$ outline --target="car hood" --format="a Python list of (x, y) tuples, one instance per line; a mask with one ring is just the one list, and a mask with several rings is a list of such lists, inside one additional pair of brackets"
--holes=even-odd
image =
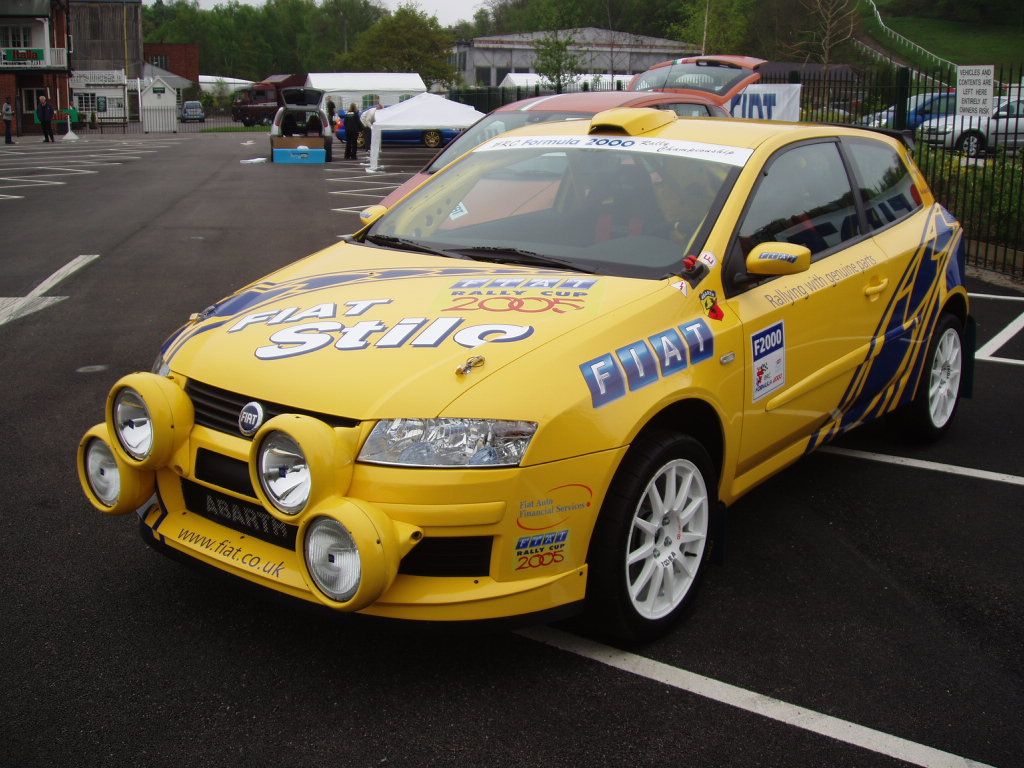
[(322, 413), (358, 419), (433, 415), (505, 366), (548, 344), (579, 342), (589, 324), (658, 291), (667, 291), (667, 281), (597, 276), (561, 270), (480, 263), (341, 243), (270, 275), (210, 307), (168, 341), (162, 356), (176, 374), (245, 396)]

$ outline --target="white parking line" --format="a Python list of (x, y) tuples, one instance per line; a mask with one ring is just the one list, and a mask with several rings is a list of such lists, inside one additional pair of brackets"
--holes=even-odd
[(995, 357), (993, 354), (1017, 334), (1024, 330), (1024, 313), (1022, 313), (975, 353), (975, 359), (1020, 365), (1024, 365), (1024, 360)]
[(831, 446), (820, 448), (821, 452), (873, 461), (934, 471), (1015, 485), (1024, 486), (1024, 477), (1013, 475), (934, 462)]
[(41, 294), (51, 289), (67, 277), (99, 258), (98, 254), (79, 256), (53, 273), (24, 297), (0, 297), (0, 325), (57, 303), (67, 298), (66, 296), (46, 297)]
[(546, 627), (538, 627), (518, 631), (521, 636), (620, 670), (817, 734), (916, 765), (937, 768), (992, 767), (978, 762), (821, 713), (794, 705), (634, 654), (623, 651)]

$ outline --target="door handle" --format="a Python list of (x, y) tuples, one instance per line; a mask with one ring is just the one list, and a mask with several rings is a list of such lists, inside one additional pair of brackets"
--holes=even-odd
[(864, 287), (864, 294), (869, 298), (874, 299), (885, 290), (889, 282), (888, 278), (882, 278), (877, 282), (873, 282)]

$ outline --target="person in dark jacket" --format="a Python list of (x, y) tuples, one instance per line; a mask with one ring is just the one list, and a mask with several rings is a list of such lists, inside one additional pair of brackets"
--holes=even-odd
[(48, 102), (46, 96), (40, 95), (38, 100), (40, 105), (36, 108), (36, 115), (39, 122), (41, 124), (44, 136), (44, 143), (48, 143), (55, 142), (52, 126), (54, 115), (53, 107)]
[(349, 108), (344, 117), (344, 124), (346, 140), (345, 159), (357, 159), (357, 141), (363, 126), (362, 125), (356, 104), (354, 102), (349, 104)]

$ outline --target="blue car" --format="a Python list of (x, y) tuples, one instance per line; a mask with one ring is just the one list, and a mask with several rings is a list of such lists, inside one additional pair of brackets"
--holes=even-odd
[[(405, 129), (385, 130), (382, 134), (382, 143), (387, 144), (401, 145), (424, 146), (430, 148), (438, 148), (444, 146), (461, 132), (457, 129), (440, 128), (438, 129)], [(346, 132), (342, 121), (335, 134), (339, 141), (346, 142)], [(364, 148), (366, 137), (364, 131), (357, 139), (358, 148)]]
[[(907, 99), (907, 111), (906, 129), (914, 129), (926, 121), (944, 117), (956, 113), (956, 94), (951, 92), (934, 92), (918, 94)], [(867, 116), (859, 121), (860, 125), (877, 128), (891, 128), (895, 115), (895, 107), (890, 107)]]

